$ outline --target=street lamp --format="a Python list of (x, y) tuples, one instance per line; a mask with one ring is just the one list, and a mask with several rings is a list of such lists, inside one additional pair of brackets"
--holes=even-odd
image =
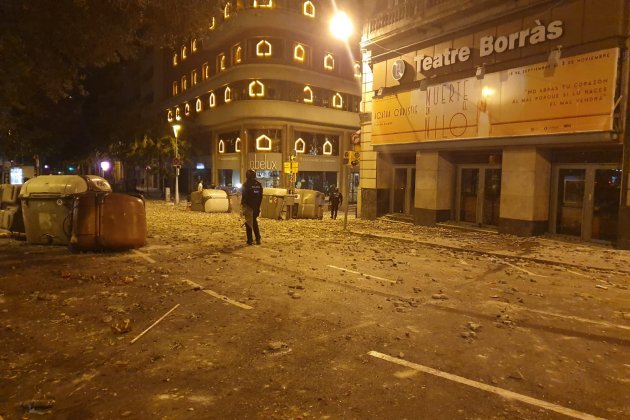
[(175, 185), (175, 204), (178, 205), (179, 203), (179, 185), (178, 180), (181, 166), (179, 161), (178, 146), (178, 134), (181, 129), (181, 125), (177, 124), (172, 125), (175, 138), (175, 158), (174, 160), (176, 172)]
[(353, 30), (353, 25), (351, 20), (345, 12), (341, 11), (337, 11), (330, 21), (329, 29), (332, 35), (336, 38), (343, 41), (347, 41), (352, 34)]

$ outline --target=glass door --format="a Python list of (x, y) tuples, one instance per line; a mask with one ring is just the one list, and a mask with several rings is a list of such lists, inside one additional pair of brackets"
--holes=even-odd
[(393, 185), (392, 196), (390, 202), (390, 209), (391, 213), (395, 213), (408, 215), (412, 214), (414, 205), (415, 189), (415, 167), (395, 167), (393, 170)]
[(459, 216), (458, 220), (462, 222), (478, 223), (477, 204), (478, 200), (479, 174), (479, 168), (462, 168), (460, 175), (460, 195)]
[(458, 170), (458, 198), (456, 210), (457, 217), (457, 221), (482, 225), (496, 226), (499, 222), (500, 201), (501, 191), (501, 167), (474, 166), (476, 167), (460, 167)]
[(562, 234), (577, 236), (581, 236), (583, 218), (586, 170), (582, 169), (560, 169), (559, 174), (558, 195), (557, 218), (556, 232)]
[(591, 226), (591, 239), (614, 242), (617, 237), (617, 227), (621, 188), (621, 170), (617, 169), (595, 169), (594, 174), (593, 197), (593, 208)]

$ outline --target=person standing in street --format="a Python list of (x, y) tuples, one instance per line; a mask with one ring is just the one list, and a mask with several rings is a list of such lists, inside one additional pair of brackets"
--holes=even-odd
[(334, 188), (330, 195), (329, 199), (331, 215), (331, 219), (336, 219), (339, 207), (340, 207), (343, 201), (343, 198), (341, 194), (338, 190), (337, 188)]
[(263, 189), (261, 184), (256, 179), (256, 172), (250, 169), (246, 173), (246, 180), (242, 187), (241, 211), (245, 221), (247, 244), (252, 246), (254, 237), (257, 245), (261, 244), (261, 239), (257, 218), (260, 212), (260, 206), (262, 201)]

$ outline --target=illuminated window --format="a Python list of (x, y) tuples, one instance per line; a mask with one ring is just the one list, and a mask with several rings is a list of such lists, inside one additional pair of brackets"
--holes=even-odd
[(235, 144), (235, 152), (240, 152), (241, 150), (241, 141), (240, 137), (236, 139)]
[(198, 48), (198, 43), (197, 39), (193, 39), (191, 42), (191, 52), (193, 53), (197, 52)]
[(174, 116), (173, 111), (169, 109), (167, 112), (167, 120), (169, 123), (173, 122), (174, 118)]
[(232, 52), (233, 58), (233, 63), (236, 64), (241, 63), (242, 57), (242, 47), (239, 45), (235, 45), (237, 46), (233, 47), (233, 54)]
[(354, 74), (355, 78), (359, 78), (362, 76), (361, 69), (361, 64), (357, 62), (354, 65)]
[(181, 112), (180, 107), (176, 107), (175, 110), (175, 119), (178, 121), (182, 120), (181, 119)]
[(333, 97), (332, 100), (334, 109), (335, 108), (342, 108), (343, 104), (343, 99), (340, 93), (336, 93)]
[(310, 17), (314, 18), (315, 16), (315, 8), (314, 4), (310, 1), (305, 1), (303, 4), (303, 14)]
[(305, 58), (306, 54), (306, 52), (304, 48), (301, 44), (296, 44), (294, 50), (294, 59), (298, 61), (303, 62)]
[(176, 81), (175, 80), (172, 84), (172, 96), (176, 96), (178, 93), (178, 82)]
[(329, 53), (325, 56), (324, 61), (324, 68), (328, 70), (333, 70), (334, 68), (334, 59), (332, 55), (332, 54)]
[(213, 31), (216, 27), (216, 21), (214, 15), (211, 19), (211, 21), (209, 25), (209, 30)]
[(333, 147), (332, 143), (326, 137), (326, 140), (323, 145), (323, 154), (326, 155), (332, 155)]
[(181, 88), (182, 92), (186, 91), (188, 87), (187, 76), (182, 76), (181, 81)]
[(296, 153), (305, 153), (305, 149), (306, 145), (303, 139), (302, 138), (298, 138), (295, 142), (294, 147), (294, 151), (295, 149)]
[(222, 154), (223, 153), (225, 153), (225, 144), (224, 140), (220, 139), (218, 145), (218, 152)]
[(182, 46), (181, 51), (181, 57), (182, 61), (186, 59), (187, 59), (188, 54), (188, 50), (187, 46)]
[(253, 7), (256, 8), (269, 8), (273, 7), (273, 0), (254, 0), (253, 3)]
[(229, 2), (227, 2), (225, 6), (223, 11), (224, 19), (228, 19), (230, 17), (231, 11), (231, 3)]
[(263, 83), (257, 80), (253, 81), (249, 84), (249, 96), (252, 97), (264, 97), (265, 95), (265, 88)]
[(224, 95), (224, 101), (225, 103), (229, 103), (232, 99), (232, 91), (230, 87), (229, 86), (225, 88)]
[(271, 151), (272, 149), (272, 143), (271, 139), (267, 136), (263, 134), (256, 139), (256, 150), (263, 151)]
[(202, 64), (202, 79), (205, 80), (209, 78), (210, 76), (210, 70), (209, 65), (207, 62)]
[(267, 41), (265, 40), (261, 40), (256, 46), (256, 55), (259, 56), (264, 57), (268, 57), (272, 55), (272, 48), (271, 44)]
[(191, 72), (191, 86), (195, 86), (198, 82), (198, 72), (196, 69)]
[(189, 116), (191, 112), (191, 108), (189, 103), (185, 103), (184, 108), (184, 112), (185, 116)]
[(196, 99), (196, 104), (195, 108), (197, 113), (202, 112), (203, 110), (203, 104), (201, 99), (199, 98)]
[(313, 103), (313, 99), (314, 97), (312, 89), (308, 86), (305, 86), (303, 92), (304, 90), (304, 102), (307, 103)]
[(217, 56), (217, 65), (218, 71), (224, 71), (226, 68), (226, 58), (224, 53), (222, 53)]
[(174, 53), (172, 59), (172, 64), (173, 66), (177, 66), (179, 61), (178, 54), (176, 53)]
[(216, 105), (216, 96), (214, 92), (210, 92), (209, 99), (209, 106), (210, 108), (214, 108)]

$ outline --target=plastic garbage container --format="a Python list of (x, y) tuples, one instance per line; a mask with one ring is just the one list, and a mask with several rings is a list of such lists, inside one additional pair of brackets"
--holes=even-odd
[(44, 175), (28, 180), (21, 188), (20, 195), (23, 219), (28, 243), (35, 244), (52, 244), (67, 245), (71, 236), (72, 222), (72, 212), (73, 200), (77, 195), (90, 191), (112, 192), (111, 185), (103, 178), (92, 175), (81, 176), (77, 175)]
[(202, 192), (202, 199), (204, 202), (204, 211), (208, 213), (223, 213), (228, 212), (229, 208), (229, 201), (228, 196), (226, 191), (217, 189), (203, 189)]
[(196, 211), (203, 212), (204, 210), (204, 203), (203, 196), (201, 191), (194, 191), (192, 192), (191, 193), (191, 211)]
[(285, 198), (288, 193), (287, 189), (277, 188), (263, 188), (263, 196), (260, 211), (260, 217), (274, 219), (276, 220), (281, 219), (282, 213), (285, 206)]
[(12, 232), (24, 233), (24, 228), (22, 214), (19, 199), (19, 193), (21, 185), (2, 184), (0, 187), (0, 230), (6, 230)]
[(323, 193), (317, 190), (299, 189), (295, 191), (299, 196), (298, 208), (296, 218), (313, 219), (322, 219), (324, 210), (325, 201), (325, 197)]

